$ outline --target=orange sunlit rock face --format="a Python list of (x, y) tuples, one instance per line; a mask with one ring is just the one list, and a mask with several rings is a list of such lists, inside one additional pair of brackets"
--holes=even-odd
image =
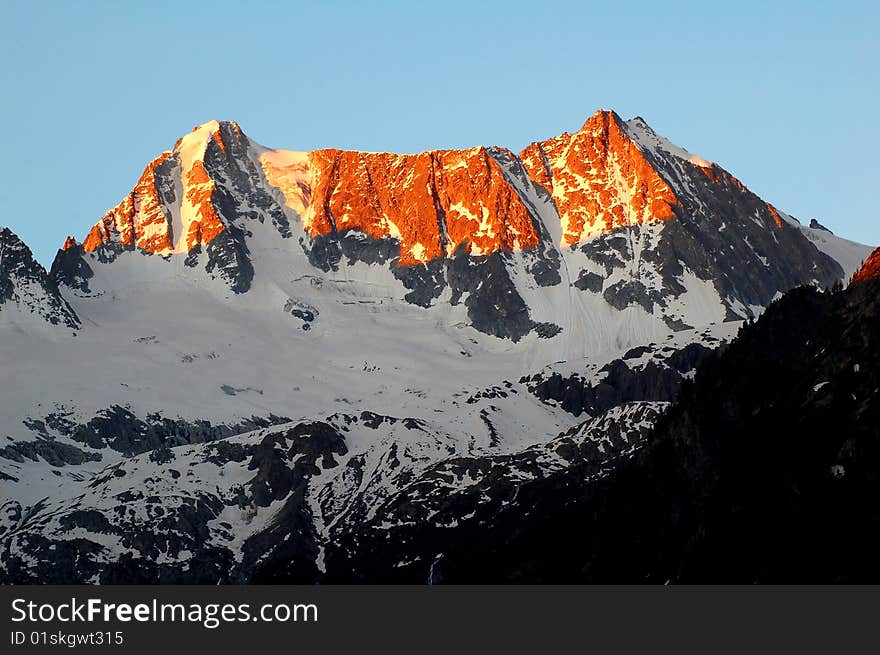
[(368, 153), (330, 149), (304, 153), (271, 151), (260, 157), (268, 181), (283, 193), (287, 205), (299, 213), (307, 231), (314, 236), (356, 228), (374, 239), (392, 237), (400, 242), (399, 266), (407, 266), (450, 255), (462, 244), (473, 255), (489, 254), (498, 250), (519, 250), (536, 246), (539, 238), (531, 216), (498, 164), (483, 147), (460, 151), (432, 151), (414, 155), (398, 155), (387, 153)]
[[(412, 265), (452, 254), (461, 245), (472, 255), (484, 255), (500, 250), (519, 250), (539, 245), (539, 236), (529, 212), (497, 162), (484, 147), (458, 151), (434, 151), (413, 155), (346, 151), (330, 149), (311, 152), (265, 151), (258, 157), (267, 182), (281, 191), (286, 205), (298, 213), (307, 232), (315, 236), (354, 228), (375, 239), (394, 238), (400, 243), (400, 266)], [(83, 245), (88, 252), (112, 240), (153, 253), (187, 252), (213, 239), (226, 228), (212, 201), (217, 186), (202, 162), (209, 139), (228, 155), (217, 122), (212, 120), (176, 142), (173, 153), (166, 153), (150, 163), (133, 191), (92, 228)], [(174, 208), (164, 207), (157, 191), (156, 168), (172, 154), (178, 155), (173, 173), (179, 176), (182, 195)], [(178, 217), (177, 234), (172, 227), (172, 213)]]
[[(374, 239), (393, 238), (400, 244), (399, 265), (407, 266), (449, 256), (462, 246), (471, 256), (527, 249), (540, 245), (535, 220), (505, 172), (487, 148), (431, 151), (410, 155), (326, 149), (308, 152), (263, 149), (241, 150), (240, 143), (248, 143), (237, 124), (229, 122), (223, 132), (218, 121), (209, 121), (178, 140), (173, 151), (162, 155), (149, 164), (132, 192), (93, 227), (82, 244), (87, 252), (111, 241), (159, 254), (184, 253), (208, 243), (227, 228), (214, 203), (218, 183), (204, 166), (208, 146), (225, 155), (226, 165), (235, 166), (232, 157), (253, 157), (262, 169), (264, 182), (276, 189), (278, 199), (298, 216), (306, 233), (315, 236), (355, 229)], [(669, 183), (656, 171), (615, 112), (601, 111), (590, 117), (579, 131), (531, 144), (519, 156), (531, 180), (549, 191), (558, 210), (563, 244), (577, 244), (622, 226), (672, 219), (680, 202)], [(712, 163), (692, 155), (689, 161), (715, 183), (748, 191), (736, 178)], [(779, 228), (783, 223), (780, 213), (768, 205), (769, 214)], [(157, 168), (171, 157), (162, 169), (157, 182)], [(169, 200), (164, 205), (159, 188)]]
[(77, 242), (75, 238), (69, 235), (68, 235), (61, 249), (62, 251), (66, 251), (71, 248), (76, 246)]
[(719, 184), (719, 176), (716, 171), (716, 167), (714, 164), (706, 165), (696, 164), (705, 175), (712, 181)]
[[(164, 153), (150, 163), (130, 194), (111, 210), (91, 229), (83, 243), (85, 251), (91, 252), (103, 244), (114, 240), (124, 246), (134, 246), (146, 252), (158, 254), (187, 253), (197, 246), (207, 244), (226, 228), (215, 209), (212, 200), (216, 185), (205, 169), (203, 159), (208, 140), (213, 140), (222, 151), (227, 152), (219, 132), (219, 123), (212, 121), (194, 129), (192, 133), (178, 140), (173, 151)], [(178, 162), (172, 169), (179, 178), (182, 195), (175, 210), (179, 218), (178, 234), (173, 230), (171, 211), (161, 200), (157, 189), (156, 168), (174, 154)]]
[(772, 217), (777, 227), (780, 228), (783, 226), (783, 221), (776, 208), (767, 202), (766, 206)]
[(563, 135), (528, 146), (520, 156), (531, 178), (549, 191), (556, 203), (563, 229), (563, 242), (573, 245), (620, 226), (666, 220), (675, 216), (673, 208), (679, 202), (671, 188), (649, 163), (637, 146), (626, 134), (615, 112), (601, 111), (593, 115), (577, 133)]
[(694, 156), (690, 161), (695, 165), (712, 181), (719, 184), (726, 182), (743, 192), (751, 193), (749, 190), (740, 180), (724, 169), (716, 164), (709, 162), (698, 157)]
[(120, 245), (129, 246), (135, 245), (149, 252), (158, 252), (172, 249), (169, 239), (169, 219), (164, 212), (159, 199), (156, 187), (155, 170), (171, 153), (163, 153), (149, 164), (131, 193), (105, 215), (89, 232), (83, 243), (84, 249), (88, 252), (113, 239), (113, 234), (117, 234)]
[(212, 136), (213, 141), (214, 141), (225, 155), (227, 152), (226, 147), (222, 139), (222, 137), (219, 131), (216, 131)]
[(852, 283), (855, 283), (870, 279), (880, 279), (880, 248), (876, 248), (871, 254), (860, 269), (853, 277)]
[(197, 160), (188, 171), (183, 174), (184, 190), (184, 200), (181, 207), (181, 212), (190, 220), (185, 220), (185, 243), (177, 249), (182, 252), (188, 252), (198, 245), (210, 243), (225, 227), (213, 206), (212, 199), (216, 183), (209, 176), (202, 162)]

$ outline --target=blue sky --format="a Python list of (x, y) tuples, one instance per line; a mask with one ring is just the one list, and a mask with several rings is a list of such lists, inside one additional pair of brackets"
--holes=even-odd
[(266, 145), (300, 150), (333, 147), (412, 152), (429, 148), (501, 145), (517, 150), (534, 140), (577, 129), (597, 108), (612, 108), (625, 118), (640, 115), (661, 134), (693, 152), (723, 165), (762, 197), (804, 221), (815, 217), (841, 235), (872, 244), (880, 244), (880, 217), (877, 210), (880, 86), (880, 13), (875, 2), (513, 2), (179, 2), (53, 2), (0, 0), (0, 79), (4, 153), (0, 160), (0, 221), (22, 236), (46, 265), (68, 233), (81, 239), (92, 224), (131, 189), (147, 162), (196, 125), (212, 118), (237, 120), (250, 137)]

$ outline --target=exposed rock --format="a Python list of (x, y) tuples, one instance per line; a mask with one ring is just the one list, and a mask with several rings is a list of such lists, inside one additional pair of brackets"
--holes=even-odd
[(825, 231), (834, 234), (829, 229), (820, 223), (814, 218), (810, 219), (809, 227), (812, 229), (817, 229)]
[(0, 231), (0, 318), (13, 315), (13, 310), (17, 310), (19, 317), (32, 317), (40, 322), (75, 330), (81, 326), (81, 320), (60, 293), (54, 280), (48, 276), (44, 268), (35, 260), (29, 248), (10, 230), (4, 227)]
[(871, 279), (880, 278), (880, 248), (873, 250), (873, 253), (872, 253), (853, 277), (852, 283), (856, 283)]

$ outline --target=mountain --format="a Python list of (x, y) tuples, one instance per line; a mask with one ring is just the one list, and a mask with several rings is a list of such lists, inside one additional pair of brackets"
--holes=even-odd
[[(770, 306), (757, 322), (744, 325), (735, 340), (707, 357), (639, 451), (601, 479), (591, 482), (592, 470), (583, 463), (522, 486), (516, 499), (478, 527), (472, 525), (444, 538), (443, 581), (698, 583), (870, 583), (880, 579), (876, 550), (880, 544), (880, 515), (875, 502), (880, 474), (880, 283), (876, 277), (853, 283), (849, 289), (828, 295), (807, 287), (797, 288)], [(397, 540), (424, 544), (428, 536), (414, 526)], [(398, 555), (392, 548), (365, 565), (386, 566)]]
[(35, 325), (49, 324), (73, 330), (80, 328), (80, 319), (61, 295), (53, 279), (49, 278), (44, 268), (35, 260), (29, 248), (13, 233), (7, 228), (1, 228), (0, 233), (0, 322), (16, 325), (20, 329), (27, 329)]
[(880, 278), (880, 248), (874, 250), (864, 263), (860, 269), (853, 275), (852, 282), (859, 282), (871, 279)]
[[(577, 305), (577, 311), (563, 318), (577, 322), (595, 303), (620, 310), (640, 306), (635, 319), (649, 330), (682, 329), (709, 321), (750, 317), (782, 291), (807, 281), (826, 286), (852, 273), (867, 249), (834, 238), (825, 230), (806, 228), (755, 196), (726, 171), (686, 152), (658, 136), (639, 118), (624, 122), (613, 112), (599, 111), (577, 132), (530, 145), (518, 156), (502, 148), (487, 148), (402, 155), (331, 150), (300, 152), (267, 149), (250, 141), (236, 123), (212, 121), (200, 126), (149, 164), (131, 193), (96, 223), (80, 246), (63, 249), (52, 268), (59, 283), (87, 293), (91, 276), (113, 277), (106, 265), (128, 252), (156, 255), (199, 272), (241, 295), (253, 287), (255, 266), (276, 285), (303, 264), (307, 273), (357, 278), (356, 268), (379, 265), (388, 271), (384, 284), (409, 304), (425, 308), (464, 304), (468, 323), (480, 332), (517, 341), (529, 333), (546, 334), (579, 328), (561, 324), (560, 305)], [(704, 315), (689, 315), (687, 294), (710, 295)]]
[[(48, 272), (28, 264), (32, 320), (25, 329), (0, 317), (0, 366), (16, 374), (0, 409), (0, 479), (5, 499), (0, 514), (0, 578), (21, 582), (290, 582), (441, 579), (453, 536), (501, 511), (532, 483), (573, 472), (601, 480), (643, 448), (652, 430), (704, 359), (785, 292), (801, 285), (830, 289), (854, 274), (871, 249), (799, 222), (759, 198), (728, 172), (658, 137), (644, 121), (600, 110), (576, 132), (533, 143), (518, 154), (496, 146), (401, 155), (329, 149), (307, 152), (268, 149), (250, 140), (235, 122), (205, 122), (150, 163), (132, 190), (79, 240), (68, 237)], [(22, 244), (14, 249), (20, 260), (34, 262)]]

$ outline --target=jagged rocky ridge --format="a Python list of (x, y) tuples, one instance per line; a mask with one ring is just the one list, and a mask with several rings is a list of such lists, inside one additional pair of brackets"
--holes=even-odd
[[(335, 414), (320, 421), (291, 421), (234, 436), (198, 432), (198, 426), (147, 426), (118, 408), (84, 426), (74, 426), (55, 415), (52, 424), (84, 446), (111, 448), (126, 456), (67, 487), (69, 496), (43, 499), (28, 507), (9, 499), (2, 508), (6, 521), (0, 528), (0, 559), (6, 580), (19, 583), (132, 582), (260, 583), (427, 578), (433, 555), (416, 546), (381, 570), (368, 563), (377, 552), (393, 552), (388, 544), (417, 526), (440, 533), (430, 539), (431, 548), (440, 547), (459, 524), (474, 526), (509, 503), (523, 485), (581, 463), (600, 475), (620, 457), (636, 449), (687, 376), (710, 349), (692, 344), (681, 349), (660, 346), (631, 352), (581, 381), (584, 394), (605, 398), (609, 408), (579, 415), (570, 428), (545, 442), (507, 452), (497, 447), (460, 449), (433, 421), (371, 414)], [(502, 402), (530, 392), (522, 383), (509, 382), (463, 397), (460, 411), (474, 414), (493, 433)], [(165, 436), (166, 441), (149, 448), (118, 438), (139, 428), (142, 434)], [(14, 443), (0, 457), (37, 460), (41, 453)], [(652, 400), (631, 400), (633, 377), (653, 389)], [(75, 465), (92, 450), (74, 449), (79, 457), (57, 458), (55, 466)], [(47, 425), (37, 425), (47, 436), (35, 443), (65, 447), (66, 440), (52, 438)], [(184, 429), (196, 434), (183, 446), (180, 435)], [(353, 449), (363, 441), (370, 443), (364, 452)]]
[(591, 117), (578, 132), (528, 146), (519, 156), (500, 148), (429, 152), (416, 155), (325, 150), (308, 153), (266, 149), (250, 141), (235, 122), (206, 122), (149, 165), (132, 192), (94, 226), (81, 245), (70, 239), (51, 268), (55, 281), (85, 293), (95, 269), (127, 251), (183, 257), (184, 264), (223, 281), (233, 293), (245, 293), (252, 285), (255, 261), (250, 252), (257, 230), (292, 258), (303, 253), (316, 271), (337, 272), (362, 264), (388, 266), (405, 301), (423, 307), (464, 303), (471, 326), (490, 335), (518, 340), (531, 331), (550, 338), (566, 327), (534, 306), (528, 290), (563, 287), (585, 295), (597, 294), (618, 311), (634, 305), (676, 329), (695, 327), (700, 318), (681, 310), (689, 293), (718, 293), (713, 302), (727, 321), (751, 316), (784, 290), (805, 282), (827, 287), (851, 272), (805, 237), (802, 226), (753, 194), (723, 168), (691, 155), (657, 136), (640, 117), (627, 122), (604, 110)]
[(47, 324), (73, 330), (81, 326), (80, 319), (59, 292), (56, 281), (47, 275), (45, 269), (35, 261), (29, 248), (8, 228), (1, 228), (0, 233), (0, 312), (14, 314), (15, 318), (27, 324)]
[(150, 164), (130, 194), (98, 221), (81, 243), (69, 237), (47, 275), (13, 234), (3, 232), (16, 256), (0, 259), (0, 278), (17, 291), (0, 299), (0, 367), (15, 374), (0, 403), (0, 580), (22, 582), (233, 582), (440, 581), (458, 576), (454, 556), (463, 540), (484, 539), (485, 521), (497, 516), (533, 516), (519, 501), (534, 486), (578, 470), (590, 482), (603, 479), (642, 448), (653, 426), (703, 359), (774, 298), (800, 283), (829, 288), (852, 274), (871, 249), (798, 222), (756, 197), (726, 171), (667, 142), (639, 119), (624, 121), (612, 112), (598, 112), (577, 132), (533, 144), (518, 155), (498, 147), (404, 155), (327, 150), (306, 153), (267, 149), (249, 140), (235, 123), (213, 121), (198, 127)]

